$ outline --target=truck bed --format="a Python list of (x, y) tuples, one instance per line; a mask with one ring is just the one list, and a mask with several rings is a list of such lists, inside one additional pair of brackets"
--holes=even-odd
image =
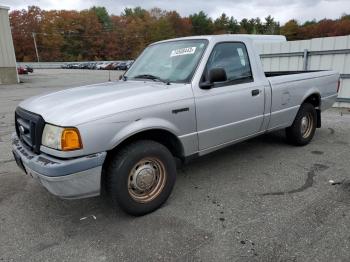
[[(276, 116), (277, 112), (286, 112), (294, 108), (296, 111), (292, 114), (294, 118), (299, 105), (308, 96), (312, 94), (316, 94), (321, 98), (320, 105), (321, 112), (322, 111), (331, 107), (335, 100), (337, 95), (337, 87), (339, 75), (336, 71), (318, 70), (309, 71), (284, 71), (264, 72), (271, 86), (272, 99), (271, 110)], [(281, 119), (285, 119), (289, 118), (285, 115), (279, 118), (276, 122), (277, 123), (281, 122)]]

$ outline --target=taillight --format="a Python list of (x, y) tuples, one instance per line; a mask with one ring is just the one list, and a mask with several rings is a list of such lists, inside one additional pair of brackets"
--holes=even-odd
[(337, 89), (337, 93), (339, 93), (340, 85), (340, 78), (338, 81)]

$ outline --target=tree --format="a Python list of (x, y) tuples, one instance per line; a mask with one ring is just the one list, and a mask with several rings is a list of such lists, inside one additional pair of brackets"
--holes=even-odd
[(147, 10), (144, 9), (138, 6), (139, 7), (131, 8), (126, 8), (124, 9), (124, 13), (122, 13), (122, 16), (133, 17), (137, 17), (143, 19), (144, 19), (147, 14), (148, 14)]
[(298, 23), (295, 19), (289, 21), (282, 27), (281, 28), (281, 34), (286, 36), (288, 40), (296, 40), (298, 39), (299, 27)]
[(41, 32), (38, 38), (38, 47), (40, 47), (40, 57), (41, 61), (63, 61), (64, 59), (61, 48), (64, 46), (64, 36), (57, 30), (57, 26), (58, 12), (54, 10), (50, 11), (42, 11), (41, 26), (40, 30)]
[(235, 33), (262, 34), (284, 34), (290, 40), (307, 39), (318, 37), (346, 35), (350, 35), (350, 15), (344, 14), (338, 19), (332, 20), (328, 19), (307, 21), (300, 26), (296, 20), (290, 20), (283, 27), (271, 16), (267, 16), (263, 21), (259, 18), (244, 18), (239, 22), (233, 17), (228, 17), (224, 12), (213, 21), (209, 16), (202, 11), (183, 18), (175, 11), (168, 11), (157, 8), (146, 10), (140, 7), (130, 8), (125, 8), (121, 15), (110, 15), (104, 7), (94, 6), (89, 9), (80, 11), (68, 10), (42, 10), (36, 6), (30, 6), (26, 9), (11, 11), (9, 15), (17, 61), (36, 61), (36, 56), (33, 38), (34, 32), (41, 61), (111, 60), (136, 58), (143, 49), (152, 42), (170, 38), (194, 35)]
[(309, 26), (317, 24), (316, 19), (311, 20), (309, 22), (309, 20), (304, 22), (304, 25), (303, 23), (302, 27)]
[(167, 12), (166, 11), (159, 8), (152, 8), (149, 12), (150, 16), (156, 19), (159, 19), (165, 17)]
[(264, 34), (265, 32), (265, 25), (264, 25), (259, 17), (255, 18), (257, 19), (254, 19), (253, 24), (254, 22), (254, 29), (253, 34)]
[(229, 19), (225, 13), (222, 13), (222, 15), (214, 21), (214, 33), (217, 34), (223, 34), (228, 32), (230, 20)]
[(231, 16), (230, 20), (229, 21), (228, 27), (227, 30), (228, 28), (228, 33), (234, 34), (239, 32), (240, 28), (239, 24), (235, 18)]
[(97, 17), (99, 21), (105, 29), (106, 28), (110, 28), (111, 24), (111, 20), (109, 15), (105, 7), (101, 7), (94, 6), (88, 10), (92, 12), (97, 16)]
[(29, 6), (27, 10), (15, 10), (10, 13), (10, 23), (11, 23), (13, 39), (16, 55), (19, 61), (36, 61), (36, 54), (33, 39), (33, 33), (37, 34), (36, 36), (40, 38), (41, 28), (41, 24), (42, 11), (39, 7), (33, 6)]
[(203, 35), (212, 34), (213, 30), (213, 23), (210, 17), (209, 19), (207, 15), (202, 11), (199, 12), (189, 16), (190, 19), (192, 24), (193, 35)]
[(350, 17), (348, 18), (346, 18), (342, 17), (335, 28), (334, 34), (338, 36), (347, 35), (349, 35), (350, 33)]
[(350, 14), (348, 14), (344, 13), (341, 17), (340, 19), (341, 21), (344, 20), (350, 20)]
[(190, 19), (186, 17), (182, 18), (176, 11), (169, 11), (171, 12), (167, 12), (166, 17), (172, 27), (172, 29), (174, 32), (176, 37), (187, 36), (191, 35), (192, 29), (192, 25)]
[(273, 35), (275, 34), (279, 34), (280, 28), (280, 27), (279, 23), (274, 21), (274, 18), (270, 15), (265, 18), (265, 23), (263, 31), (263, 34), (269, 34)]
[(245, 18), (241, 20), (240, 25), (240, 31), (241, 33), (252, 34), (255, 32), (255, 21), (256, 20), (252, 19), (249, 20)]

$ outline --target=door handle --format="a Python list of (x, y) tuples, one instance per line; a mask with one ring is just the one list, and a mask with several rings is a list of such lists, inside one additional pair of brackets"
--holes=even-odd
[(260, 90), (258, 89), (253, 90), (251, 91), (252, 95), (252, 96), (256, 96), (260, 94)]

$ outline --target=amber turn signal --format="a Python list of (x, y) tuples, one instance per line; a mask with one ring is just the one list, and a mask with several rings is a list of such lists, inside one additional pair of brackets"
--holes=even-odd
[(61, 136), (61, 146), (63, 151), (67, 151), (80, 149), (82, 148), (82, 144), (79, 132), (77, 128), (64, 128), (64, 129)]

